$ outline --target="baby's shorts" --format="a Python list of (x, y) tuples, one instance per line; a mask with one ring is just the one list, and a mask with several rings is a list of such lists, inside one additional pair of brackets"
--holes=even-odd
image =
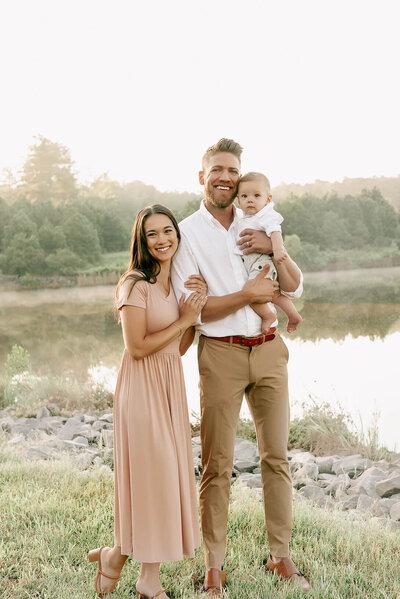
[(270, 269), (265, 277), (273, 280), (277, 280), (277, 272), (276, 268), (272, 259), (272, 255), (257, 253), (255, 252), (247, 255), (242, 255), (242, 259), (250, 280), (251, 279), (255, 278), (264, 267), (267, 263), (270, 267)]

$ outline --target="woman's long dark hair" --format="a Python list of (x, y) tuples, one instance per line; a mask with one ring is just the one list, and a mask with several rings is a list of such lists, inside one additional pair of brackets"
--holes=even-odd
[(176, 231), (179, 245), (181, 236), (176, 218), (168, 208), (160, 204), (155, 204), (140, 210), (135, 219), (131, 234), (130, 261), (126, 270), (121, 276), (116, 289), (114, 307), (114, 313), (118, 317), (119, 313), (116, 307), (119, 291), (124, 282), (128, 279), (132, 279), (132, 284), (128, 294), (129, 296), (134, 286), (139, 280), (144, 280), (152, 284), (156, 284), (156, 279), (161, 269), (160, 265), (157, 259), (152, 256), (148, 250), (146, 236), (144, 228), (145, 223), (149, 216), (156, 214), (162, 214), (168, 217), (171, 221)]

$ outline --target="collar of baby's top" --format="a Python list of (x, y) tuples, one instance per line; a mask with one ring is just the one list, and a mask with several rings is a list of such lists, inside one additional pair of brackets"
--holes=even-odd
[(272, 201), (267, 204), (260, 210), (257, 213), (248, 215), (243, 213), (243, 218), (247, 218), (251, 217), (260, 218), (270, 211), (274, 208), (274, 204)]

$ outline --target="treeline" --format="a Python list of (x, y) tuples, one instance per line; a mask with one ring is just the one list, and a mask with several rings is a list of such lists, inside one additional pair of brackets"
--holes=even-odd
[(358, 197), (347, 196), (342, 198), (332, 195), (322, 198), (307, 196), (281, 201), (277, 204), (277, 209), (284, 218), (283, 228), (286, 246), (291, 256), (306, 270), (316, 270), (358, 267), (389, 266), (400, 264), (400, 215), (382, 196), (381, 192), (376, 189), (362, 191)]
[[(103, 175), (88, 185), (78, 185), (68, 148), (39, 136), (37, 142), (32, 146), (20, 176), (16, 180), (10, 174), (5, 184), (0, 187), (0, 270), (6, 274), (73, 274), (92, 265), (101, 267), (102, 255), (110, 253), (128, 250), (132, 225), (137, 212), (147, 204), (162, 203), (172, 209), (179, 221), (198, 209), (202, 197), (193, 193), (160, 192), (153, 186), (138, 181), (120, 184)], [(291, 256), (306, 270), (316, 270), (400, 264), (400, 214), (384, 198), (380, 190), (375, 188), (343, 197), (330, 194), (320, 197), (309, 194), (298, 197), (288, 194), (287, 198), (278, 202), (277, 208), (285, 218), (283, 226), (286, 245)]]
[(292, 197), (300, 197), (304, 195), (309, 195), (317, 197), (322, 197), (332, 195), (341, 197), (350, 196), (357, 196), (361, 194), (363, 190), (378, 188), (385, 199), (399, 211), (400, 209), (400, 174), (396, 177), (345, 178), (341, 181), (332, 182), (317, 180), (311, 183), (301, 185), (293, 183), (288, 184), (283, 183), (273, 188), (272, 192), (275, 201), (280, 201)]
[(103, 175), (87, 186), (78, 184), (68, 148), (40, 136), (32, 147), (20, 176), (16, 180), (9, 174), (8, 181), (0, 187), (0, 268), (2, 273), (19, 275), (30, 274), (73, 274), (92, 264), (101, 264), (102, 254), (129, 249), (131, 231), (135, 216), (140, 209), (148, 204), (161, 203), (168, 205), (175, 213), (179, 220), (198, 207), (201, 197), (190, 193), (162, 193), (153, 186), (136, 181), (122, 185)]

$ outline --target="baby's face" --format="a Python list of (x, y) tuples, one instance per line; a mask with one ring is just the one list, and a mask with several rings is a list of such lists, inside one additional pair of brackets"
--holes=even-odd
[(239, 184), (238, 191), (238, 200), (240, 207), (246, 215), (256, 214), (258, 212), (270, 202), (272, 197), (269, 193), (265, 184), (261, 181), (253, 180), (255, 181), (247, 181)]

